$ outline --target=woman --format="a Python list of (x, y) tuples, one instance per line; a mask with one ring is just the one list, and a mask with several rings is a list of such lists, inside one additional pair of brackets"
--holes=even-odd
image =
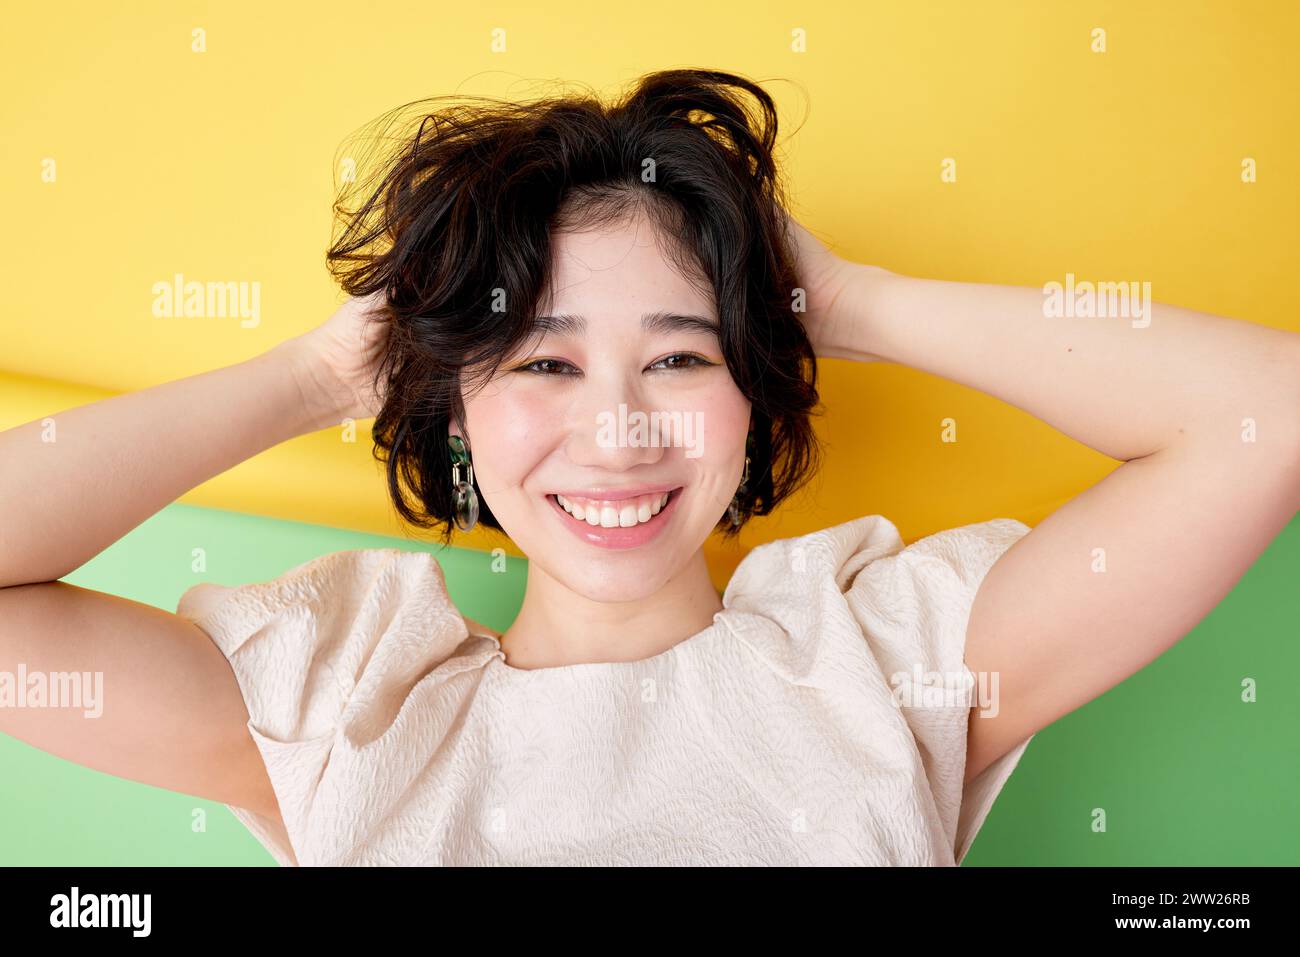
[[(731, 74), (676, 70), (649, 76), (615, 106), (580, 98), (525, 105), (483, 103), (431, 113), (351, 211), (328, 259), (352, 299), (322, 326), (245, 362), (57, 415), (58, 442), (41, 442), (46, 419), (1, 434), (5, 542), (0, 581), (0, 652), (29, 669), (103, 671), (109, 700), (98, 721), (55, 710), (0, 709), (0, 729), (64, 758), (132, 779), (227, 803), (282, 864), (821, 863), (958, 864), (1033, 734), (1132, 674), (1172, 645), (1218, 602), (1295, 512), (1300, 494), (1300, 336), (1164, 305), (1086, 319), (1040, 290), (918, 280), (838, 258), (784, 214), (773, 157), (776, 111), (762, 88)], [(999, 518), (904, 543), (889, 520), (875, 515), (752, 550), (719, 598), (707, 575), (701, 544), (778, 505), (813, 474), (816, 356), (905, 363), (1012, 402), (1123, 465), (1033, 528)], [(189, 488), (292, 435), (371, 416), (395, 507), (412, 525), (502, 528), (530, 559), (526, 597), (504, 635), (460, 616), (430, 553), (371, 548), (324, 555), (265, 584), (191, 587), (174, 614), (57, 581)], [(659, 413), (639, 431), (623, 413)]]

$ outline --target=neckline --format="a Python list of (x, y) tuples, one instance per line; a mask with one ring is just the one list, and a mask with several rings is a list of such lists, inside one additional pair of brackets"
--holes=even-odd
[(492, 655), (487, 667), (516, 681), (535, 680), (534, 676), (544, 675), (563, 676), (573, 675), (583, 670), (597, 670), (604, 673), (619, 673), (662, 663), (680, 655), (687, 646), (699, 646), (715, 635), (729, 630), (729, 626), (720, 619), (730, 614), (729, 609), (723, 608), (714, 614), (712, 622), (703, 629), (679, 641), (663, 651), (645, 658), (617, 661), (595, 662), (585, 662), (528, 669), (518, 668), (507, 663), (504, 651), (497, 636), (471, 633), (475, 637), (484, 638), (490, 642)]

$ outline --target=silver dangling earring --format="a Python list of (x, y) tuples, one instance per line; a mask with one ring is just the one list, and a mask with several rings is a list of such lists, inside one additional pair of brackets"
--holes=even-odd
[[(451, 450), (453, 499), (453, 513), (456, 526), (463, 531), (471, 531), (478, 521), (479, 505), (477, 495), (473, 487), (473, 468), (463, 440), (458, 436), (448, 436), (448, 444)], [(462, 468), (467, 473), (462, 475)]]
[[(751, 458), (747, 453), (745, 460), (744, 470), (740, 484), (728, 507), (728, 515), (733, 526), (739, 526), (742, 522), (742, 514), (741, 498), (747, 493), (747, 484), (750, 476)], [(753, 433), (751, 432), (747, 439), (747, 452), (753, 452)]]

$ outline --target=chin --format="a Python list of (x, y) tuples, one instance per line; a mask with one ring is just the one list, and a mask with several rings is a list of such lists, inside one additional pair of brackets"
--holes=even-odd
[(662, 562), (635, 558), (625, 553), (619, 559), (598, 555), (586, 561), (578, 562), (571, 559), (563, 564), (561, 573), (553, 576), (572, 591), (594, 602), (619, 603), (643, 600), (657, 593), (672, 576), (675, 570)]

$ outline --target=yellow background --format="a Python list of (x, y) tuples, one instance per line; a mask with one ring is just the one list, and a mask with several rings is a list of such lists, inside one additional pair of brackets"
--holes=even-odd
[[(843, 255), (918, 276), (1039, 286), (1073, 271), (1079, 278), (1150, 281), (1154, 299), (1283, 328), (1300, 329), (1296, 276), (1300, 276), (1300, 4), (1223, 2), (1038, 3), (1018, 2), (527, 4), (357, 3), (34, 3), (8, 9), (0, 46), (4, 299), (0, 320), (0, 429), (119, 391), (136, 389), (248, 358), (323, 321), (342, 298), (325, 271), (337, 151), (351, 132), (391, 107), (432, 94), (457, 92), (524, 97), (575, 81), (611, 94), (646, 71), (704, 65), (766, 79), (783, 112), (787, 177), (795, 213)], [(907, 368), (831, 361), (821, 363), (827, 467), (802, 498), (748, 528), (740, 548), (713, 547), (709, 560), (720, 585), (746, 547), (875, 512), (891, 518), (908, 538), (1002, 514), (1034, 523), (1116, 465), (1023, 412), (968, 389)], [(399, 535), (364, 425), (354, 445), (329, 430), (283, 444), (194, 490), (183, 502)], [(180, 272), (188, 279), (261, 282), (262, 322), (252, 330), (233, 319), (154, 318), (152, 284)], [(940, 442), (940, 419), (958, 419), (960, 442)], [(476, 531), (456, 544), (486, 549), (502, 542)], [(940, 182), (942, 158), (957, 159), (958, 182)], [(1257, 160), (1258, 183), (1241, 182), (1242, 158)], [(43, 159), (57, 160), (57, 182), (41, 182)], [(1093, 28), (1106, 29), (1106, 53), (1091, 52)], [(206, 53), (191, 52), (193, 28), (206, 30)], [(806, 29), (807, 52), (791, 51), (793, 29)], [(505, 28), (506, 52), (491, 52), (495, 27)]]

